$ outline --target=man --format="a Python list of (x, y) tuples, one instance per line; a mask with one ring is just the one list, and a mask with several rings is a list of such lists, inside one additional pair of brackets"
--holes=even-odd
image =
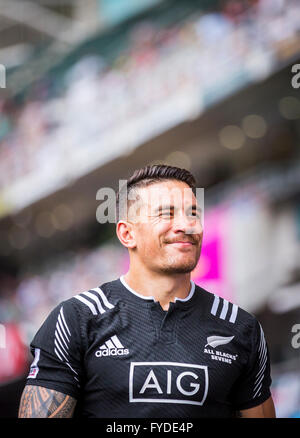
[(70, 417), (74, 415), (85, 417), (141, 417), (145, 418), (166, 417), (274, 417), (275, 413), (270, 391), (270, 364), (267, 346), (262, 329), (255, 317), (235, 305), (195, 285), (190, 279), (190, 274), (197, 264), (200, 254), (203, 234), (201, 212), (195, 193), (195, 180), (187, 170), (157, 164), (137, 170), (127, 183), (127, 192), (121, 189), (118, 200), (121, 213), (117, 223), (117, 235), (120, 241), (129, 250), (130, 267), (125, 276), (75, 296), (63, 302), (54, 309), (30, 343), (34, 358), (20, 404), (19, 417)]

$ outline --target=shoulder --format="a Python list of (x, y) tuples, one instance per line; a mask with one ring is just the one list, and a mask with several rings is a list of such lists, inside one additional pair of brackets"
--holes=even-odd
[(111, 296), (110, 283), (103, 283), (105, 284), (83, 291), (79, 291), (69, 298), (60, 302), (51, 310), (42, 324), (42, 325), (57, 324), (62, 327), (72, 326), (74, 328), (79, 325), (82, 326), (91, 319), (110, 311), (115, 308), (118, 300)]
[(114, 298), (111, 294), (110, 284), (114, 282), (107, 283), (103, 283), (102, 285), (94, 287), (90, 289), (83, 291), (77, 293), (68, 299), (60, 303), (60, 307), (65, 310), (71, 315), (76, 316), (76, 314), (87, 317), (96, 316), (104, 314), (114, 308), (116, 304), (116, 300)]
[(198, 286), (199, 296), (199, 307), (203, 304), (204, 310), (204, 316), (207, 322), (208, 331), (212, 332), (215, 335), (229, 337), (234, 336), (236, 345), (246, 353), (248, 358), (254, 351), (259, 349), (266, 351), (266, 343), (261, 325), (255, 316), (251, 313), (242, 308), (236, 304), (226, 299), (208, 291)]
[(251, 313), (242, 308), (237, 304), (222, 297), (218, 295), (208, 291), (197, 285), (196, 284), (196, 288), (199, 297), (204, 305), (205, 311), (207, 317), (213, 320), (218, 324), (221, 324), (229, 326), (233, 328), (248, 330), (253, 330), (258, 322), (255, 316)]

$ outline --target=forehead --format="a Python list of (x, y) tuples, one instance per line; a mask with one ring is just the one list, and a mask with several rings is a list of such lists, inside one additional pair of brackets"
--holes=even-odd
[(168, 181), (159, 182), (151, 184), (145, 187), (139, 189), (139, 194), (143, 203), (149, 206), (154, 209), (162, 205), (171, 205), (178, 206), (179, 204), (183, 205), (192, 204), (196, 204), (196, 198), (190, 186), (184, 182), (175, 180), (166, 180)]

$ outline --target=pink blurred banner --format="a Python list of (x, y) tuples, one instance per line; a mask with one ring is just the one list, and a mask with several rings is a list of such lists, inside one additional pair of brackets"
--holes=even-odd
[(0, 350), (0, 384), (8, 382), (13, 380), (19, 377), (24, 375), (27, 370), (28, 366), (27, 359), (27, 349), (23, 342), (21, 334), (18, 325), (14, 323), (8, 323), (4, 325), (5, 329), (5, 343)]
[(230, 236), (228, 223), (228, 209), (221, 206), (209, 211), (205, 210), (205, 222), (202, 247), (201, 255), (198, 263), (196, 267), (192, 272), (191, 278), (196, 284), (213, 293), (230, 301), (234, 301), (234, 296), (230, 282), (228, 265), (229, 261), (229, 240)]

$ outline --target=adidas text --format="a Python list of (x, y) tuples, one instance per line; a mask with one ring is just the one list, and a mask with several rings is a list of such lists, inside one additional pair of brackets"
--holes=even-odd
[(128, 349), (120, 348), (113, 348), (109, 349), (105, 349), (96, 351), (95, 355), (97, 356), (95, 357), (110, 356), (121, 356), (129, 354), (129, 350)]

